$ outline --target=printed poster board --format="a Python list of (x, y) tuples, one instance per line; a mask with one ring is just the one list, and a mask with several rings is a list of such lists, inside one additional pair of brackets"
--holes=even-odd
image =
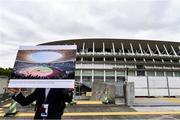
[(77, 46), (75, 45), (53, 45), (47, 46), (41, 45), (43, 46), (21, 46), (18, 51), (13, 70), (12, 79), (9, 80), (9, 84), (8, 87), (11, 88), (74, 88), (75, 72), (76, 52)]

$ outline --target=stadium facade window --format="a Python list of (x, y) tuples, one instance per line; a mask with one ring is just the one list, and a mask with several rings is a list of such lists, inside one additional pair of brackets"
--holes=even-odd
[(157, 55), (159, 54), (157, 50), (155, 49), (153, 50), (152, 50), (154, 54), (158, 54)]
[(88, 52), (93, 52), (93, 49), (92, 48), (88, 48)]
[(80, 70), (75, 70), (75, 76), (80, 76)]
[(115, 76), (115, 72), (113, 71), (106, 71), (106, 76)]
[(90, 76), (83, 76), (82, 79), (83, 82), (92, 82), (92, 77)]
[(115, 52), (117, 53), (121, 53), (123, 51), (120, 49), (115, 48)]
[(170, 62), (170, 59), (163, 59), (165, 63), (166, 62)]
[(134, 62), (134, 58), (127, 58), (126, 61), (129, 62)]
[(169, 71), (167, 72), (166, 73), (167, 76), (171, 76), (172, 77), (173, 76), (173, 72)]
[(94, 76), (94, 80), (104, 82), (104, 76)]
[(169, 55), (174, 55), (173, 51), (168, 51)]
[(145, 68), (144, 65), (136, 65), (136, 68), (139, 69), (144, 69)]
[(137, 71), (137, 76), (145, 76), (145, 71)]
[(104, 76), (104, 71), (102, 70), (94, 70), (94, 76)]
[(122, 58), (117, 57), (116, 60), (116, 61), (120, 62), (124, 62), (124, 58), (120, 57)]
[(177, 55), (180, 55), (180, 50), (178, 50), (177, 53)]
[(83, 70), (82, 72), (82, 76), (92, 76), (92, 70)]
[(102, 48), (97, 48), (96, 47), (95, 52), (103, 52)]
[(95, 56), (94, 61), (103, 61), (105, 59), (103, 58), (96, 58)]
[(155, 62), (159, 62), (158, 63), (162, 62), (162, 59), (155, 59)]
[(176, 77), (180, 77), (180, 71), (176, 71), (175, 74)]
[(106, 57), (105, 60), (108, 61), (114, 61), (114, 57)]
[(85, 57), (84, 56), (83, 61), (92, 61), (92, 58), (90, 57)]
[(128, 71), (128, 76), (135, 76), (135, 71), (130, 71), (132, 70)]
[(176, 59), (171, 60), (175, 63), (179, 63), (179, 61), (180, 60)]
[(156, 74), (156, 76), (164, 76), (164, 72), (160, 71), (157, 71)]
[(112, 52), (112, 49), (110, 49), (106, 48), (105, 51), (106, 52)]
[(155, 72), (153, 71), (148, 71), (147, 74), (149, 76), (155, 76)]
[(117, 71), (116, 74), (118, 76), (124, 76), (125, 75), (125, 71)]
[(113, 76), (106, 76), (106, 82), (110, 83), (114, 83), (115, 81), (115, 77)]
[(153, 59), (147, 58), (144, 60), (147, 62), (153, 62)]
[(136, 61), (139, 62), (143, 62), (143, 58), (136, 58)]
[(81, 61), (81, 57), (77, 57), (76, 59), (77, 61)]

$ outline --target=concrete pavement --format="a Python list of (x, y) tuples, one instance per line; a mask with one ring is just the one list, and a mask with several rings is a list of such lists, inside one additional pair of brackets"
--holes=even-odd
[[(126, 106), (122, 104), (121, 105), (107, 104), (102, 104), (102, 102), (98, 101), (80, 101), (76, 102), (79, 104), (73, 106), (67, 105), (67, 106), (64, 112), (63, 119), (125, 119), (149, 119), (149, 120), (153, 119), (157, 120), (170, 119), (176, 120), (180, 119), (180, 98), (136, 98), (134, 104), (131, 106)], [(18, 114), (15, 115), (17, 116), (11, 117), (7, 117), (4, 119), (9, 118), (7, 119), (16, 118), (33, 118), (34, 114), (34, 106), (29, 106), (23, 107), (19, 105), (17, 105)], [(0, 118), (3, 119), (4, 112), (7, 110), (10, 102), (11, 101), (5, 101), (0, 103)]]

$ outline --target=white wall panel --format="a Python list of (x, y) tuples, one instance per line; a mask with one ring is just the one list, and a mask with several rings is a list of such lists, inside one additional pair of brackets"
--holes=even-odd
[(168, 96), (168, 89), (149, 89), (150, 95), (151, 96)]
[(168, 77), (169, 85), (170, 88), (179, 88), (180, 90), (180, 77)]
[(148, 96), (148, 89), (139, 89), (135, 88), (135, 96)]
[(180, 96), (180, 89), (170, 89), (170, 96)]
[(167, 88), (167, 82), (166, 77), (148, 77), (149, 83), (149, 88)]
[(147, 88), (147, 81), (146, 77), (134, 76), (128, 76), (128, 81), (130, 82), (134, 82), (135, 86), (135, 88), (144, 88), (142, 89)]

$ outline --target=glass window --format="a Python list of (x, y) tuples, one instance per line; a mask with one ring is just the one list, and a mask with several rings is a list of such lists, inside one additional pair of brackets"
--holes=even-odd
[(145, 71), (137, 71), (137, 76), (145, 76)]
[(180, 72), (178, 71), (176, 71), (175, 74), (176, 77), (180, 77)]
[(83, 76), (82, 79), (83, 82), (91, 82), (92, 81), (92, 77), (90, 76)]
[(160, 71), (157, 71), (156, 74), (156, 76), (164, 76), (164, 72)]
[(166, 72), (166, 75), (169, 76), (173, 76), (173, 72)]
[(92, 58), (87, 58), (85, 57), (84, 56), (83, 61), (92, 61)]
[(80, 70), (75, 70), (75, 76), (80, 76)]
[(124, 76), (125, 75), (125, 71), (118, 71), (116, 72), (117, 76)]
[(104, 76), (104, 71), (102, 70), (94, 70), (94, 76)]
[(135, 71), (128, 71), (128, 76), (135, 76)]
[(113, 71), (106, 71), (106, 76), (115, 76), (115, 72)]
[(92, 71), (90, 70), (83, 70), (82, 72), (82, 76), (92, 76)]
[(104, 58), (94, 58), (94, 61), (104, 61)]
[(115, 81), (115, 77), (113, 76), (107, 76), (106, 78), (106, 82), (110, 83), (114, 83)]
[(155, 76), (155, 72), (153, 71), (148, 71), (147, 74), (149, 76)]
[(104, 76), (94, 76), (94, 81), (99, 81), (104, 82)]

